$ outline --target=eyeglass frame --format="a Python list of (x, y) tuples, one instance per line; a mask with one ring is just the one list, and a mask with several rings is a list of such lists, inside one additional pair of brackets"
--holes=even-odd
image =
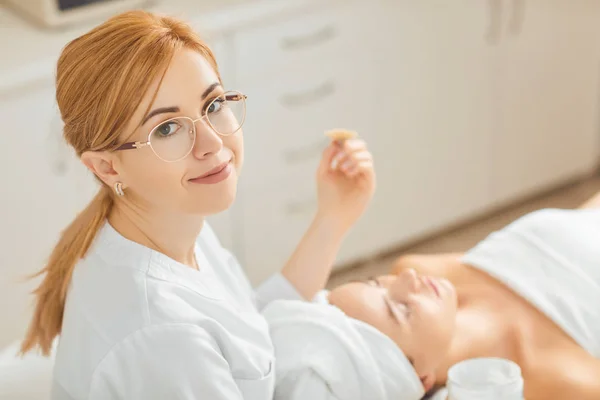
[[(159, 123), (151, 129), (148, 135), (147, 141), (139, 141), (127, 142), (120, 145), (115, 151), (129, 150), (134, 149), (140, 149), (149, 146), (158, 158), (165, 162), (177, 162), (188, 156), (194, 147), (197, 135), (196, 122), (206, 118), (207, 123), (214, 132), (225, 137), (233, 135), (240, 130), (244, 123), (246, 118), (246, 103), (247, 95), (235, 90), (231, 90), (224, 93), (226, 101), (230, 101), (229, 97), (235, 95), (236, 99), (231, 101), (238, 101), (242, 100), (244, 103), (244, 114), (241, 122), (239, 122), (239, 127), (231, 133), (225, 134), (218, 131), (212, 124), (205, 110), (203, 115), (196, 119), (186, 116), (181, 116), (173, 117)], [(192, 144), (186, 154), (176, 160), (171, 161), (164, 159), (158, 155), (152, 146), (150, 138), (154, 131), (160, 126), (167, 122), (181, 118), (186, 118), (192, 122), (192, 128), (194, 131), (194, 136)], [(203, 109), (206, 110), (221, 96), (217, 96)]]

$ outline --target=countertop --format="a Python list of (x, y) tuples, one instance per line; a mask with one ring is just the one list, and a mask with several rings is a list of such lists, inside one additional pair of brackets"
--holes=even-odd
[[(57, 59), (63, 47), (71, 40), (89, 30), (103, 19), (61, 30), (40, 28), (6, 6), (0, 6), (0, 93), (17, 90), (21, 87), (42, 81), (52, 82)], [(288, 16), (316, 6), (321, 6), (341, 0), (222, 0), (215, 2), (196, 0), (155, 0), (144, 9), (155, 12), (163, 13), (183, 18), (199, 29), (201, 34), (206, 37), (215, 38), (252, 26)]]

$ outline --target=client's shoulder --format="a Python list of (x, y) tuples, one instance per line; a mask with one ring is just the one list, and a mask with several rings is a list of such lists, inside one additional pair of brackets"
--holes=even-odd
[(565, 343), (564, 345), (541, 349), (537, 354), (537, 358), (522, 371), (527, 384), (525, 396), (529, 399), (600, 399), (600, 381), (598, 377), (600, 373), (600, 360), (596, 359), (574, 344)]

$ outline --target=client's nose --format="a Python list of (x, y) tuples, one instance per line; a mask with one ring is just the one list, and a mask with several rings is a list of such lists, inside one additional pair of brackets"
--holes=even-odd
[(409, 294), (416, 292), (419, 288), (419, 280), (416, 271), (413, 269), (409, 268), (402, 271), (395, 280), (396, 281), (392, 282), (388, 288), (388, 293), (390, 297), (394, 300), (399, 302), (404, 301)]

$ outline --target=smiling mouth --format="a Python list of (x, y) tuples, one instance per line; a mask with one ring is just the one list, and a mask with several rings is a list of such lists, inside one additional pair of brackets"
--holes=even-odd
[(212, 169), (206, 173), (193, 179), (200, 179), (204, 178), (217, 174), (222, 171), (227, 167), (230, 162), (231, 161), (226, 161), (228, 162), (225, 162)]

